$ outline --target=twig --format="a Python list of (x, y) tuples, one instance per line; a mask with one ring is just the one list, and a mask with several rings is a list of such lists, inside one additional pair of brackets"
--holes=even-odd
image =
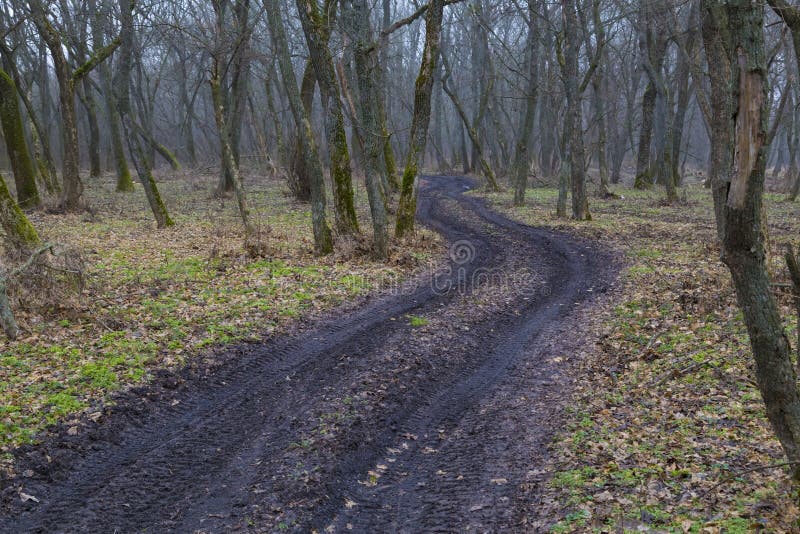
[(30, 267), (39, 256), (48, 250), (52, 251), (54, 244), (48, 243), (33, 252), (27, 260), (23, 264), (4, 276), (0, 276), (0, 323), (5, 333), (9, 339), (16, 339), (19, 331), (9, 300), (7, 292), (7, 287), (10, 280)]
[(652, 346), (655, 341), (662, 335), (666, 333), (669, 330), (661, 330), (663, 331), (656, 332), (650, 339), (644, 348), (642, 352), (642, 353), (646, 353)]
[(793, 465), (799, 465), (800, 461), (788, 461), (779, 463), (758, 466), (740, 471), (735, 473), (720, 481), (706, 491), (700, 498), (703, 499), (707, 497), (710, 493), (720, 486), (730, 482), (741, 476), (752, 472)]

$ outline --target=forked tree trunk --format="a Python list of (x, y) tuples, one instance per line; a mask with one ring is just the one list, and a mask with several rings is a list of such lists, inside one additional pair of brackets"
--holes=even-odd
[(711, 85), (712, 122), (710, 178), (712, 182), (718, 233), (722, 246), (722, 260), (728, 266), (748, 331), (754, 359), (756, 378), (766, 408), (767, 416), (790, 462), (794, 462), (795, 479), (800, 479), (800, 400), (789, 344), (771, 287), (766, 262), (763, 223), (763, 199), (767, 148), (765, 144), (768, 115), (766, 52), (764, 46), (764, 5), (751, 0), (732, 0), (724, 4), (710, 0), (703, 0), (703, 34)]
[(65, 56), (61, 36), (50, 23), (40, 0), (36, 0), (31, 3), (32, 17), (40, 35), (50, 51), (58, 82), (63, 149), (63, 192), (61, 203), (64, 210), (70, 212), (78, 211), (82, 208), (81, 199), (83, 188), (79, 173), (79, 147), (75, 107), (75, 86), (90, 72), (109, 57), (120, 44), (119, 39), (97, 49), (86, 62), (72, 72)]
[(297, 8), (308, 46), (311, 61), (320, 91), (326, 135), (331, 162), (331, 179), (333, 186), (335, 219), (338, 231), (345, 234), (358, 233), (359, 229), (354, 204), (351, 164), (341, 104), (341, 96), (335, 73), (333, 61), (328, 45), (330, 34), (330, 14), (327, 10), (333, 10), (334, 3), (326, 2), (326, 12), (321, 14), (316, 0), (296, 0)]
[(114, 94), (115, 102), (122, 124), (132, 160), (159, 229), (175, 225), (170, 217), (158, 189), (142, 144), (143, 140), (131, 116), (130, 93), (133, 47), (134, 43), (133, 4), (128, 0), (119, 0), (121, 28), (120, 34), (121, 52), (118, 66), (114, 81)]
[(224, 66), (225, 55), (222, 50), (225, 45), (221, 40), (225, 34), (225, 11), (222, 1), (217, 0), (212, 2), (216, 15), (216, 29), (215, 33), (219, 41), (215, 43), (212, 58), (211, 76), (209, 80), (216, 124), (219, 135), (221, 150), (222, 174), (229, 177), (236, 199), (245, 232), (245, 246), (251, 253), (256, 252), (255, 229), (252, 223), (246, 195), (242, 182), (239, 167), (233, 147), (232, 133), (229, 124), (225, 121), (229, 115), (226, 111), (224, 98), (221, 86), (222, 80), (221, 72)]
[(77, 126), (74, 105), (75, 94), (74, 85), (68, 64), (64, 53), (60, 36), (47, 19), (43, 7), (36, 1), (32, 6), (33, 19), (43, 40), (47, 45), (50, 51), (58, 82), (61, 117), (61, 125), (63, 152), (62, 157), (62, 176), (63, 190), (61, 200), (62, 208), (69, 213), (81, 210), (81, 199), (83, 188), (79, 173), (79, 155)]
[(358, 108), (360, 126), (364, 147), (364, 169), (369, 203), (373, 225), (374, 245), (374, 253), (377, 259), (386, 259), (388, 255), (387, 217), (384, 198), (380, 186), (380, 169), (384, 143), (383, 132), (380, 126), (378, 106), (379, 95), (376, 77), (378, 73), (377, 59), (373, 43), (369, 9), (366, 0), (353, 0), (350, 14), (354, 45), (354, 60), (361, 104)]
[(211, 90), (215, 119), (220, 136), (223, 169), (231, 178), (238, 207), (245, 231), (245, 243), (248, 248), (255, 237), (255, 229), (252, 223), (246, 195), (232, 148), (228, 126), (225, 121), (225, 110), (222, 95), (220, 88), (219, 67), (215, 61), (215, 65), (212, 69), (212, 76), (210, 80)]
[[(116, 192), (131, 192), (135, 189), (126, 158), (122, 136), (122, 126), (120, 116), (115, 104), (111, 74), (111, 70), (107, 62), (103, 62), (98, 68), (103, 95), (103, 99), (109, 132), (109, 141), (112, 151), (117, 179), (116, 184)], [(104, 29), (108, 22), (108, 9), (104, 5), (102, 18), (94, 21), (92, 30), (95, 43), (100, 45), (104, 44)], [(96, 4), (95, 0), (90, 0), (90, 10), (94, 11)]]
[(326, 218), (326, 204), (324, 180), (321, 165), (311, 129), (309, 117), (304, 108), (296, 80), (282, 18), (280, 0), (265, 0), (264, 3), (268, 24), (280, 71), (295, 124), (299, 141), (299, 147), (308, 168), (311, 193), (312, 223), (316, 254), (329, 254), (333, 249), (331, 231)]

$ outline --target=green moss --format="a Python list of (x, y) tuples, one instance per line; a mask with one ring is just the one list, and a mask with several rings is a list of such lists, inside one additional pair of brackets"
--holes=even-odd
[(35, 229), (12, 197), (2, 176), (0, 174), (0, 223), (5, 231), (9, 240), (10, 240), (19, 248), (27, 248), (34, 247), (42, 243)]
[(35, 179), (36, 175), (35, 169), (30, 157), (19, 107), (17, 89), (13, 81), (7, 73), (0, 68), (0, 119), (7, 151), (14, 174), (20, 208), (28, 208), (37, 206), (41, 203)]

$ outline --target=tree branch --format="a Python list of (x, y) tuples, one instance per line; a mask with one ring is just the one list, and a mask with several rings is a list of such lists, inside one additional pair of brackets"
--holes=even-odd
[(75, 84), (94, 69), (98, 65), (108, 58), (121, 45), (121, 39), (119, 36), (107, 45), (94, 52), (92, 56), (84, 64), (74, 71), (71, 78), (71, 82)]

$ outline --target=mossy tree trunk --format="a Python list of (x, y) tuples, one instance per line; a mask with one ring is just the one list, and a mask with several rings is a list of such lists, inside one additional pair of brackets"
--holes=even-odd
[(6, 237), (12, 246), (19, 252), (26, 253), (42, 243), (35, 229), (19, 206), (11, 195), (4, 179), (0, 175), (0, 224), (5, 232)]
[[(114, 99), (111, 71), (108, 62), (103, 62), (98, 68), (103, 97), (103, 103), (105, 110), (109, 132), (109, 142), (111, 147), (116, 173), (116, 192), (132, 192), (134, 188), (132, 177), (126, 158), (122, 136), (122, 124)], [(109, 24), (108, 13), (110, 6), (104, 5), (92, 27), (93, 39), (96, 44), (100, 45), (104, 44), (104, 29)], [(90, 0), (90, 11), (96, 11), (96, 0)]]
[(133, 3), (129, 0), (119, 0), (121, 29), (120, 34), (121, 51), (113, 84), (114, 88), (114, 102), (122, 123), (125, 138), (127, 142), (132, 161), (136, 169), (139, 180), (143, 187), (147, 199), (155, 218), (158, 228), (166, 228), (174, 225), (174, 221), (170, 217), (158, 189), (141, 141), (148, 141), (139, 134), (143, 130), (136, 125), (131, 116), (132, 112), (130, 101), (131, 70), (134, 40), (133, 11)]
[(445, 0), (431, 0), (425, 16), (426, 35), (420, 68), (415, 84), (414, 105), (404, 172), (402, 179), (395, 231), (395, 235), (400, 238), (414, 231), (418, 189), (418, 171), (423, 162), (431, 111), (431, 96), (435, 71), (439, 53), (444, 4)]
[(755, 364), (756, 380), (766, 408), (766, 413), (789, 461), (794, 463), (795, 479), (800, 481), (800, 396), (789, 343), (772, 289), (767, 267), (763, 220), (764, 212), (763, 199), (767, 151), (767, 124), (769, 113), (766, 53), (764, 43), (764, 4), (750, 0), (731, 0), (725, 3), (702, 0), (703, 34), (711, 85), (711, 160), (709, 176), (712, 183), (718, 234), (720, 238), (722, 260), (729, 268), (748, 332)]
[[(213, 4), (220, 14), (218, 18), (226, 19), (229, 10), (234, 24), (222, 34), (217, 39), (229, 38), (227, 46), (230, 50), (226, 55), (225, 62), (228, 66), (224, 70), (229, 73), (229, 77), (219, 74), (224, 78), (228, 78), (231, 82), (221, 79), (219, 86), (221, 100), (224, 105), (224, 122), (228, 130), (229, 147), (237, 168), (240, 160), (240, 143), (244, 111), (246, 107), (250, 73), (250, 56), (249, 49), (252, 30), (249, 22), (250, 0), (214, 0)], [(230, 192), (236, 193), (236, 178), (229, 167), (222, 165), (220, 179), (214, 193), (219, 197)], [(221, 148), (221, 159), (225, 161), (225, 156)]]
[(374, 247), (374, 254), (377, 259), (385, 260), (388, 256), (388, 245), (387, 218), (384, 195), (381, 189), (380, 172), (385, 141), (380, 123), (379, 98), (378, 86), (375, 79), (378, 74), (377, 57), (373, 42), (369, 8), (365, 0), (354, 0), (344, 3), (343, 16), (347, 16), (354, 44), (354, 59), (360, 102), (358, 108), (360, 136), (364, 146), (364, 168), (367, 191), (373, 225)]
[(245, 231), (245, 242), (247, 247), (255, 237), (255, 228), (252, 223), (246, 195), (242, 182), (238, 166), (235, 160), (230, 139), (230, 134), (228, 126), (225, 121), (225, 111), (223, 99), (220, 87), (220, 68), (218, 58), (213, 58), (212, 75), (210, 80), (211, 90), (215, 119), (220, 136), (220, 141), (222, 152), (222, 163), (224, 169), (231, 177), (239, 211)]
[(62, 207), (65, 211), (74, 212), (82, 209), (81, 199), (83, 188), (79, 172), (79, 147), (77, 125), (75, 110), (75, 86), (93, 69), (108, 58), (121, 43), (118, 39), (96, 50), (89, 59), (73, 72), (65, 55), (61, 36), (51, 24), (48, 19), (44, 8), (39, 0), (33, 0), (31, 4), (31, 15), (40, 35), (50, 51), (58, 82), (63, 150), (63, 165), (62, 169), (63, 192), (61, 200)]
[[(246, 195), (242, 182), (232, 143), (230, 127), (226, 121), (225, 100), (221, 89), (222, 77), (221, 71), (224, 67), (225, 55), (222, 50), (226, 43), (219, 41), (215, 43), (212, 55), (211, 76), (209, 80), (214, 110), (214, 115), (220, 140), (223, 174), (230, 176), (238, 207), (245, 231), (245, 247), (254, 246), (255, 228), (252, 223)], [(216, 34), (220, 40), (225, 33), (225, 17), (224, 0), (214, 0), (212, 4), (216, 14)]]
[(283, 22), (279, 0), (264, 0), (264, 6), (281, 76), (295, 123), (299, 142), (299, 147), (306, 163), (310, 181), (312, 218), (315, 248), (316, 254), (327, 254), (333, 251), (333, 245), (331, 231), (326, 218), (326, 199), (322, 169), (312, 132), (309, 117), (304, 108), (296, 80)]
[[(31, 84), (27, 84), (27, 89), (23, 91), (22, 81), (13, 56), (13, 51), (0, 39), (0, 53), (2, 53), (4, 70), (9, 74), (16, 87), (18, 97), (26, 109), (32, 141), (33, 157), (38, 176), (47, 193), (52, 194), (60, 191), (56, 170), (47, 136), (43, 129), (42, 124), (33, 106), (31, 99)], [(42, 98), (47, 98), (47, 90), (41, 90)]]
[(61, 206), (65, 211), (72, 212), (81, 210), (81, 199), (83, 188), (79, 172), (79, 155), (77, 126), (74, 105), (75, 92), (69, 65), (64, 53), (60, 36), (47, 19), (45, 13), (40, 4), (37, 2), (33, 4), (34, 19), (40, 34), (47, 45), (50, 51), (58, 82), (61, 119), (61, 127), (63, 151), (62, 158), (62, 181), (63, 187), (61, 201)]
[(335, 73), (334, 64), (328, 45), (330, 37), (330, 18), (335, 6), (333, 2), (327, 1), (322, 12), (316, 0), (296, 0), (299, 16), (309, 49), (310, 59), (320, 91), (326, 135), (331, 162), (331, 178), (333, 186), (335, 216), (337, 228), (343, 234), (358, 233), (359, 229), (354, 204), (351, 164), (341, 104), (341, 96)]
[(41, 202), (36, 182), (36, 170), (31, 160), (25, 136), (19, 104), (17, 88), (10, 76), (4, 71), (0, 69), (0, 118), (7, 151), (15, 181), (19, 206), (24, 209), (39, 206)]

